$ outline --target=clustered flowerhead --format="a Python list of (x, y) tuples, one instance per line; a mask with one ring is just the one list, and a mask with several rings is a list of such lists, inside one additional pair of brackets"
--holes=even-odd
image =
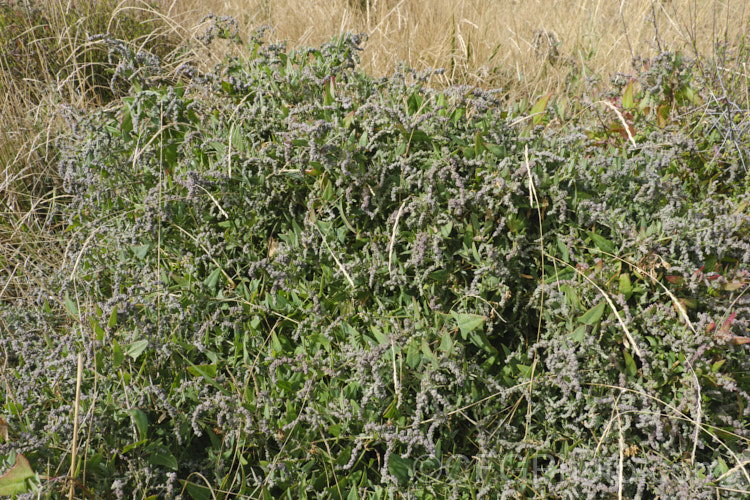
[[(11, 423), (24, 427), (24, 446), (0, 444), (56, 463), (70, 438), (76, 352), (86, 352), (80, 435), (88, 439), (87, 460), (99, 460), (86, 476), (117, 499), (136, 494), (174, 495), (196, 473), (236, 494), (281, 496), (356, 488), (458, 498), (471, 492), (595, 498), (617, 492), (620, 476), (630, 497), (663, 495), (678, 483), (686, 496), (701, 498), (720, 484), (732, 492), (742, 478), (725, 471), (726, 461), (746, 447), (748, 433), (742, 421), (750, 407), (744, 352), (719, 340), (746, 331), (750, 317), (745, 290), (750, 256), (747, 196), (724, 186), (728, 178), (702, 169), (708, 145), (673, 127), (655, 128), (632, 144), (588, 133), (599, 123), (591, 115), (569, 129), (521, 132), (512, 125), (499, 92), (459, 87), (438, 91), (426, 87), (427, 77), (403, 68), (391, 78), (374, 80), (356, 68), (362, 37), (347, 35), (309, 51), (265, 44), (259, 31), (250, 38), (250, 56), (228, 58), (207, 76), (185, 66), (186, 83), (173, 87), (134, 85), (122, 103), (80, 121), (78, 137), (69, 140), (58, 169), (67, 191), (68, 258), (47, 282), (73, 318), (63, 326), (54, 323), (55, 314), (33, 314), (20, 305), (4, 307), (3, 331), (30, 331), (0, 337), (14, 374), (8, 380), (16, 409)], [(115, 75), (134, 81), (158, 74), (159, 60), (134, 55), (128, 47), (106, 38), (123, 69)], [(663, 57), (641, 78), (657, 93), (688, 78), (676, 60)], [(236, 23), (214, 16), (205, 38), (237, 38)], [(699, 419), (736, 437), (722, 449), (715, 433), (695, 432)]]

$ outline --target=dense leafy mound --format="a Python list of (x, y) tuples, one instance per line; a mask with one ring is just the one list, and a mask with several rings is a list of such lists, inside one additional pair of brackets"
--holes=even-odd
[[(640, 92), (626, 80), (612, 90), (617, 99), (581, 108), (577, 126), (544, 127), (565, 112), (560, 104), (539, 101), (528, 118), (509, 115), (497, 94), (472, 88), (429, 90), (425, 78), (407, 72), (377, 81), (357, 70), (358, 37), (348, 36), (316, 49), (288, 51), (253, 38), (245, 59), (229, 59), (208, 76), (186, 67), (187, 81), (176, 86), (152, 85), (133, 59), (131, 96), (78, 124), (60, 169), (71, 199), (56, 215), (67, 223), (68, 259), (46, 278), (73, 322), (46, 296), (4, 309), (1, 344), (7, 358), (5, 414), (17, 438), (0, 449), (24, 453), (39, 472), (52, 463), (48, 476), (69, 468), (77, 353), (84, 354), (78, 443), (85, 488), (117, 498), (186, 492), (195, 498), (229, 495), (271, 498), (382, 498), (395, 491), (417, 498), (494, 496), (572, 498), (612, 495), (704, 498), (742, 496), (747, 489), (748, 358), (741, 343), (750, 317), (746, 295), (750, 251), (744, 166), (747, 136), (725, 145), (718, 101), (700, 93), (690, 65), (668, 54), (640, 76)], [(693, 113), (677, 123), (673, 113), (698, 104), (714, 112), (715, 125)]]

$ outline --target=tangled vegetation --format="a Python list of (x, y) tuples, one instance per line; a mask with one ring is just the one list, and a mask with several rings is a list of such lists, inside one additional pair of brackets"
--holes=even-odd
[[(160, 60), (118, 39), (106, 38), (122, 98), (76, 121), (73, 133), (60, 139), (59, 179), (66, 196), (37, 217), (58, 229), (66, 251), (56, 266), (37, 265), (35, 291), (2, 303), (3, 435), (0, 452), (12, 472), (0, 479), (0, 491), (10, 494), (74, 495), (109, 498), (525, 498), (744, 498), (748, 493), (750, 387), (748, 355), (750, 232), (748, 181), (748, 107), (737, 105), (740, 85), (710, 65), (665, 52), (632, 75), (620, 75), (579, 101), (547, 96), (531, 102), (505, 102), (499, 92), (469, 87), (430, 89), (427, 76), (404, 69), (388, 78), (374, 79), (357, 68), (361, 37), (346, 35), (314, 49), (267, 44), (258, 30), (241, 56), (227, 58), (209, 74), (185, 63), (171, 82), (160, 77)], [(215, 35), (240, 43), (230, 21), (218, 19), (204, 41)]]

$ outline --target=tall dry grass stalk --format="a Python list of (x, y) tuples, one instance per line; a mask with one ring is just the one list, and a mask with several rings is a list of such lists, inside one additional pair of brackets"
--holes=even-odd
[(101, 33), (111, 33), (114, 37), (130, 39), (134, 45), (152, 50), (156, 46), (164, 51), (177, 46), (186, 36), (178, 23), (172, 22), (143, 1), (38, 0), (34, 2), (0, 1), (0, 167), (0, 300), (21, 296), (34, 280), (35, 267), (39, 261), (58, 262), (61, 254), (53, 220), (54, 208), (63, 195), (57, 175), (56, 137), (67, 128), (71, 117), (88, 109), (105, 104), (108, 98), (107, 48), (88, 37)]
[(713, 53), (715, 41), (738, 45), (748, 28), (750, 13), (745, 1), (685, 0), (327, 0), (163, 0), (164, 5), (174, 13), (187, 14), (189, 19), (196, 20), (210, 11), (218, 14), (235, 16), (246, 31), (264, 23), (272, 26), (274, 40), (288, 40), (293, 44), (318, 44), (343, 31), (362, 32), (370, 35), (363, 58), (363, 68), (374, 75), (389, 74), (401, 60), (418, 69), (441, 68), (447, 70), (435, 83), (444, 84), (466, 83), (497, 87), (507, 86), (530, 93), (565, 90), (568, 73), (604, 75), (630, 71), (633, 56), (651, 57), (666, 50), (682, 50), (691, 55)]

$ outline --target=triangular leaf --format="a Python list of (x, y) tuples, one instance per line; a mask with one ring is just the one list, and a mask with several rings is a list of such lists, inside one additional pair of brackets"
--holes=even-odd
[(411, 474), (413, 461), (409, 459), (402, 458), (399, 454), (391, 454), (388, 468), (390, 473), (397, 479), (400, 484), (406, 484), (408, 481)]
[(204, 281), (204, 285), (210, 290), (215, 290), (217, 286), (220, 277), (222, 273), (220, 268), (216, 268)]
[(216, 364), (203, 364), (199, 365), (189, 366), (187, 369), (188, 372), (197, 377), (202, 377), (207, 376), (211, 378), (215, 378), (216, 374), (217, 368)]
[(79, 312), (78, 308), (76, 304), (70, 297), (68, 293), (66, 292), (64, 300), (64, 304), (67, 311), (71, 317), (76, 318), (79, 316)]
[(148, 346), (149, 342), (146, 340), (142, 340), (140, 341), (136, 341), (124, 347), (124, 353), (132, 357), (135, 361), (141, 355)]
[(578, 342), (582, 342), (584, 338), (586, 332), (586, 328), (583, 324), (573, 331), (570, 335), (571, 339), (572, 339)]
[(21, 454), (16, 455), (16, 463), (7, 473), (0, 478), (0, 496), (7, 497), (25, 493), (29, 491), (27, 480), (36, 477), (32, 469), (28, 460)]
[(578, 321), (587, 325), (592, 326), (596, 324), (602, 317), (606, 307), (606, 303), (603, 299), (599, 304), (591, 308), (580, 317)]
[[(212, 500), (212, 493), (210, 489), (204, 486), (193, 483), (188, 481), (180, 480), (180, 481), (185, 489), (194, 500)], [(265, 494), (268, 490), (263, 490)]]
[(146, 439), (148, 431), (148, 416), (142, 410), (134, 408), (129, 410), (129, 412), (132, 417), (139, 434), (140, 439), (142, 440)]
[(152, 245), (148, 244), (143, 244), (145, 245), (134, 246), (130, 247), (136, 257), (140, 259), (142, 259), (146, 256), (149, 251)]
[(486, 316), (471, 314), (467, 314), (451, 312), (451, 314), (456, 321), (462, 337), (465, 341), (470, 332), (482, 326), (486, 320)]
[(633, 80), (630, 80), (626, 86), (623, 93), (622, 102), (624, 109), (632, 109), (635, 105), (634, 106)]
[(165, 449), (159, 449), (151, 453), (149, 457), (149, 461), (152, 465), (163, 466), (175, 471), (178, 469), (178, 464), (177, 460), (172, 453)]
[(116, 326), (117, 322), (117, 307), (116, 304), (113, 308), (108, 321), (108, 326), (109, 328), (113, 328)]
[(623, 272), (619, 276), (619, 290), (624, 296), (627, 301), (633, 294), (631, 281), (628, 273)]
[(626, 351), (622, 351), (625, 359), (626, 373), (631, 377), (635, 377), (637, 374), (637, 367), (633, 357)]
[(447, 354), (451, 353), (453, 346), (453, 342), (449, 331), (445, 330), (442, 336), (441, 342), (439, 347), (441, 351)]
[(541, 124), (545, 114), (546, 108), (550, 99), (551, 93), (548, 93), (538, 100), (531, 110), (532, 121), (534, 125), (539, 125)]
[(604, 252), (609, 253), (614, 253), (614, 245), (610, 241), (603, 237), (597, 234), (590, 230), (588, 233), (594, 242), (597, 247)]
[(530, 377), (532, 373), (532, 367), (529, 365), (520, 364), (516, 365), (519, 370), (524, 377)]

